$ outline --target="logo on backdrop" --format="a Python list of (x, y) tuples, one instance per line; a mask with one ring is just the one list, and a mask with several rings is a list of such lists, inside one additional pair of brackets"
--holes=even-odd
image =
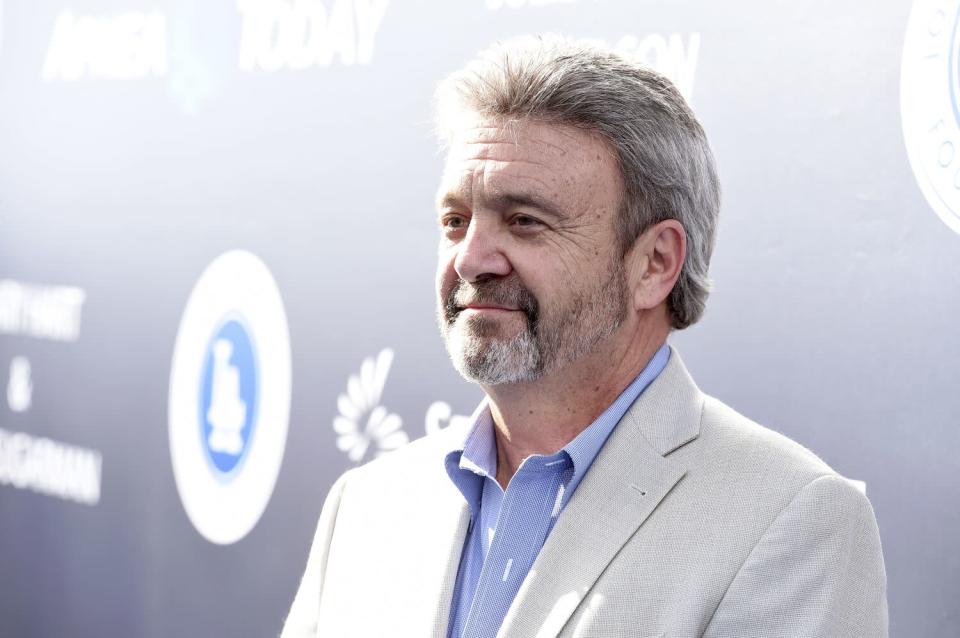
[(635, 35), (625, 35), (615, 40), (607, 40), (600, 38), (579, 38), (581, 43), (611, 48), (624, 57), (644, 65), (665, 76), (674, 84), (686, 101), (691, 102), (693, 96), (695, 76), (701, 41), (700, 32), (694, 32), (686, 35), (676, 33), (667, 35), (656, 33), (652, 33), (639, 37)]
[(901, 115), (903, 131), (910, 163), (919, 186), (930, 205), (941, 219), (953, 230), (960, 233), (960, 32), (960, 0), (915, 0), (910, 15), (903, 53), (901, 73)]
[(220, 545), (239, 541), (257, 524), (271, 496), (283, 458), (287, 432), (291, 393), (291, 361), (288, 326), (280, 293), (266, 265), (252, 253), (237, 250), (225, 253), (213, 261), (201, 275), (188, 300), (177, 334), (171, 368), (168, 412), (171, 459), (177, 488), (189, 519), (204, 538)]
[(578, 0), (485, 0), (486, 7), (491, 10), (495, 10), (503, 8), (511, 8), (509, 9), (521, 8), (529, 5), (534, 7), (545, 6), (555, 4), (573, 4)]
[(392, 349), (383, 349), (376, 358), (369, 357), (364, 359), (359, 373), (349, 375), (346, 392), (338, 396), (338, 415), (334, 418), (333, 427), (337, 435), (337, 446), (352, 462), (359, 463), (371, 452), (377, 457), (408, 443), (409, 437), (402, 427), (402, 419), (379, 403), (394, 356)]
[(375, 40), (388, 6), (388, 0), (333, 0), (327, 3), (316, 0), (238, 0), (237, 5), (241, 18), (240, 48), (238, 65), (241, 70), (273, 72), (284, 69), (297, 71), (310, 68), (331, 66), (336, 59), (345, 66), (369, 64), (373, 57)]
[(142, 13), (130, 12), (107, 16), (74, 14), (70, 9), (64, 9), (58, 14), (47, 50), (41, 76), (45, 82), (62, 81), (72, 82), (86, 79), (131, 80), (167, 74), (166, 16), (159, 12)]
[(436, 401), (428, 407), (425, 417), (425, 432), (429, 435), (440, 431), (448, 427), (461, 427), (468, 426), (472, 421), (471, 416), (453, 414), (453, 409), (447, 402), (441, 401)]

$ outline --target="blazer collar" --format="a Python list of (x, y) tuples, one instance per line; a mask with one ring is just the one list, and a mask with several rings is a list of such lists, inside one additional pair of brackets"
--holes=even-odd
[(698, 436), (704, 397), (693, 381), (676, 351), (672, 350), (668, 365), (629, 409), (612, 433), (554, 526), (504, 619), (498, 636), (529, 635), (554, 637), (558, 634), (606, 567), (688, 469), (683, 464), (665, 457)]
[[(437, 558), (428, 565), (421, 565), (413, 576), (417, 584), (411, 582), (410, 587), (424, 601), (436, 601), (436, 606), (429, 615), (429, 634), (422, 631), (423, 627), (418, 627), (415, 634), (446, 638), (449, 618), (460, 560), (470, 519), (470, 510), (464, 497), (446, 474), (443, 460), (434, 466), (423, 469), (431, 475), (423, 481), (423, 485), (431, 491), (425, 498), (423, 505), (429, 508), (431, 514), (423, 516), (424, 526), (419, 528), (419, 546), (430, 548), (432, 555)], [(462, 421), (451, 425), (436, 434), (434, 444), (442, 460), (453, 450), (462, 450), (465, 439), (469, 432), (469, 422)], [(486, 404), (484, 400), (478, 411)]]

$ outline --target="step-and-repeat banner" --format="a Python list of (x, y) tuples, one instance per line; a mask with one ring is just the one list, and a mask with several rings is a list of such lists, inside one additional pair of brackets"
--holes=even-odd
[(562, 0), (176, 0), (0, 0), (0, 635), (13, 637), (270, 636), (277, 633), (297, 587), (324, 495), (338, 474), (469, 415), (481, 393), (458, 378), (446, 357), (434, 324), (433, 277), (438, 236), (432, 200), (443, 159), (431, 131), (431, 101), (434, 84), (496, 39), (546, 30), (606, 44), (669, 75), (702, 119), (718, 158), (725, 194), (713, 273), (715, 288), (703, 323), (672, 338), (703, 389), (816, 451), (840, 473), (863, 482), (877, 512), (887, 565), (892, 634), (904, 636), (960, 635), (960, 192), (960, 0), (863, 1)]

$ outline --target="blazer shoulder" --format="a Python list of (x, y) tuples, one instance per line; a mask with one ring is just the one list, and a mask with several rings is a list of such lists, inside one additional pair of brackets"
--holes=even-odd
[(812, 451), (786, 436), (755, 422), (714, 397), (704, 395), (699, 442), (699, 455), (712, 460), (713, 464), (735, 470), (742, 474), (780, 481), (797, 489), (822, 476), (839, 476), (831, 467)]
[(360, 466), (349, 470), (351, 489), (355, 486), (368, 484), (382, 490), (386, 485), (407, 486), (414, 484), (423, 484), (423, 481), (437, 480), (439, 475), (446, 475), (444, 462), (445, 456), (459, 444), (465, 433), (462, 427), (452, 426), (443, 430), (426, 435)]

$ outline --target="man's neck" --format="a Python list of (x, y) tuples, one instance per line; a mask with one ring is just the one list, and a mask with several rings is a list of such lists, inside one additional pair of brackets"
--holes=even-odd
[(651, 334), (638, 334), (625, 345), (612, 338), (607, 340), (572, 364), (534, 381), (485, 387), (494, 424), (497, 447), (497, 480), (504, 489), (524, 458), (533, 454), (549, 455), (559, 451), (592, 423), (613, 402), (644, 368), (666, 339), (667, 331), (655, 331)]

